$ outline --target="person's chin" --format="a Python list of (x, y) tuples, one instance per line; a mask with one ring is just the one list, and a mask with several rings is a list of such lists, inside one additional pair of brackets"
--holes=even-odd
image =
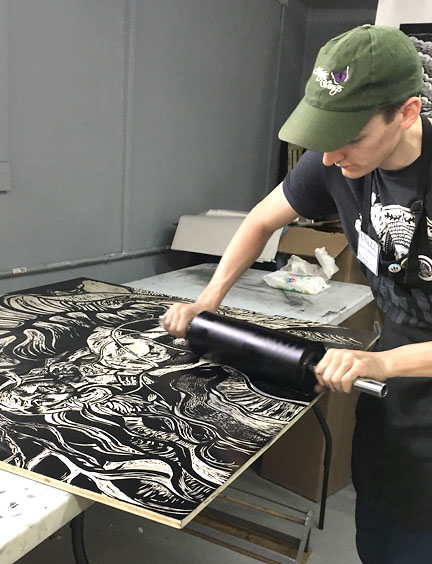
[(365, 171), (357, 167), (353, 166), (349, 166), (347, 167), (340, 167), (342, 173), (345, 177), (353, 179), (359, 178), (365, 175), (366, 173)]

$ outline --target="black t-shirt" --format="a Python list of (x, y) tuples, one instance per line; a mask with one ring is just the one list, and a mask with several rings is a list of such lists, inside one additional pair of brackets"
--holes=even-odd
[[(340, 217), (343, 229), (351, 246), (356, 254), (361, 222), (364, 190), (371, 194), (370, 216), (379, 242), (384, 252), (393, 256), (398, 260), (407, 255), (414, 229), (414, 215), (410, 208), (414, 201), (418, 200), (424, 180), (424, 171), (427, 167), (424, 154), (406, 168), (395, 171), (376, 169), (369, 175), (356, 179), (350, 179), (343, 176), (341, 170), (335, 166), (326, 167), (322, 162), (322, 153), (306, 151), (297, 164), (293, 171), (288, 174), (283, 183), (284, 192), (290, 204), (301, 216), (313, 219), (328, 214), (337, 212)], [(379, 307), (396, 323), (405, 323), (432, 330), (432, 219), (432, 193), (426, 200), (427, 228), (429, 239), (419, 251), (419, 276), (426, 290), (430, 286), (430, 293), (417, 288), (405, 287), (384, 273), (377, 276), (364, 269)]]

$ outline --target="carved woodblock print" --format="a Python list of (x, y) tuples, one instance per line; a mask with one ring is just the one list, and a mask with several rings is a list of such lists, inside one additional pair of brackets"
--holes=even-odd
[[(88, 497), (181, 528), (237, 473), (247, 466), (286, 429), (293, 420), (309, 405), (310, 401), (278, 398), (259, 390), (240, 372), (199, 359), (188, 350), (185, 341), (171, 337), (159, 326), (159, 318), (175, 299), (171, 297), (85, 279), (70, 281), (2, 296), (0, 300), (0, 466)], [(227, 313), (265, 324), (266, 316), (255, 317), (250, 312), (225, 308)], [(288, 328), (291, 320), (271, 316), (268, 320), (271, 327)]]

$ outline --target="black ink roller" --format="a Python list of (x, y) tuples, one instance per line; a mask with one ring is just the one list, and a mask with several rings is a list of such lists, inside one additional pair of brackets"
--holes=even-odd
[[(236, 319), (218, 315), (205, 311), (196, 316), (189, 325), (186, 338), (192, 351), (200, 356), (204, 356), (212, 361), (227, 365), (239, 370), (251, 377), (256, 377), (302, 393), (312, 393), (316, 382), (314, 367), (324, 355), (326, 350), (322, 343), (315, 342)], [(371, 380), (356, 380), (353, 385), (357, 390), (383, 398), (387, 393), (386, 384)]]

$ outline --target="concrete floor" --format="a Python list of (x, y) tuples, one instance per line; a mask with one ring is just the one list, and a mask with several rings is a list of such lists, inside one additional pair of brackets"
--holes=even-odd
[[(85, 538), (87, 553), (90, 564), (192, 564), (214, 564), (222, 562), (233, 564), (255, 564), (256, 560), (172, 528), (99, 504), (94, 504), (87, 511), (85, 517)], [(312, 552), (307, 564), (361, 564), (355, 549), (354, 506), (355, 493), (351, 485), (328, 497), (325, 527), (323, 531), (318, 530), (316, 523), (312, 530), (310, 545)], [(65, 526), (17, 562), (21, 564), (75, 564), (72, 552), (69, 526)], [(235, 482), (235, 487), (252, 491), (256, 494), (280, 501), (305, 511), (315, 508), (317, 521), (319, 506), (260, 477), (251, 468)]]

